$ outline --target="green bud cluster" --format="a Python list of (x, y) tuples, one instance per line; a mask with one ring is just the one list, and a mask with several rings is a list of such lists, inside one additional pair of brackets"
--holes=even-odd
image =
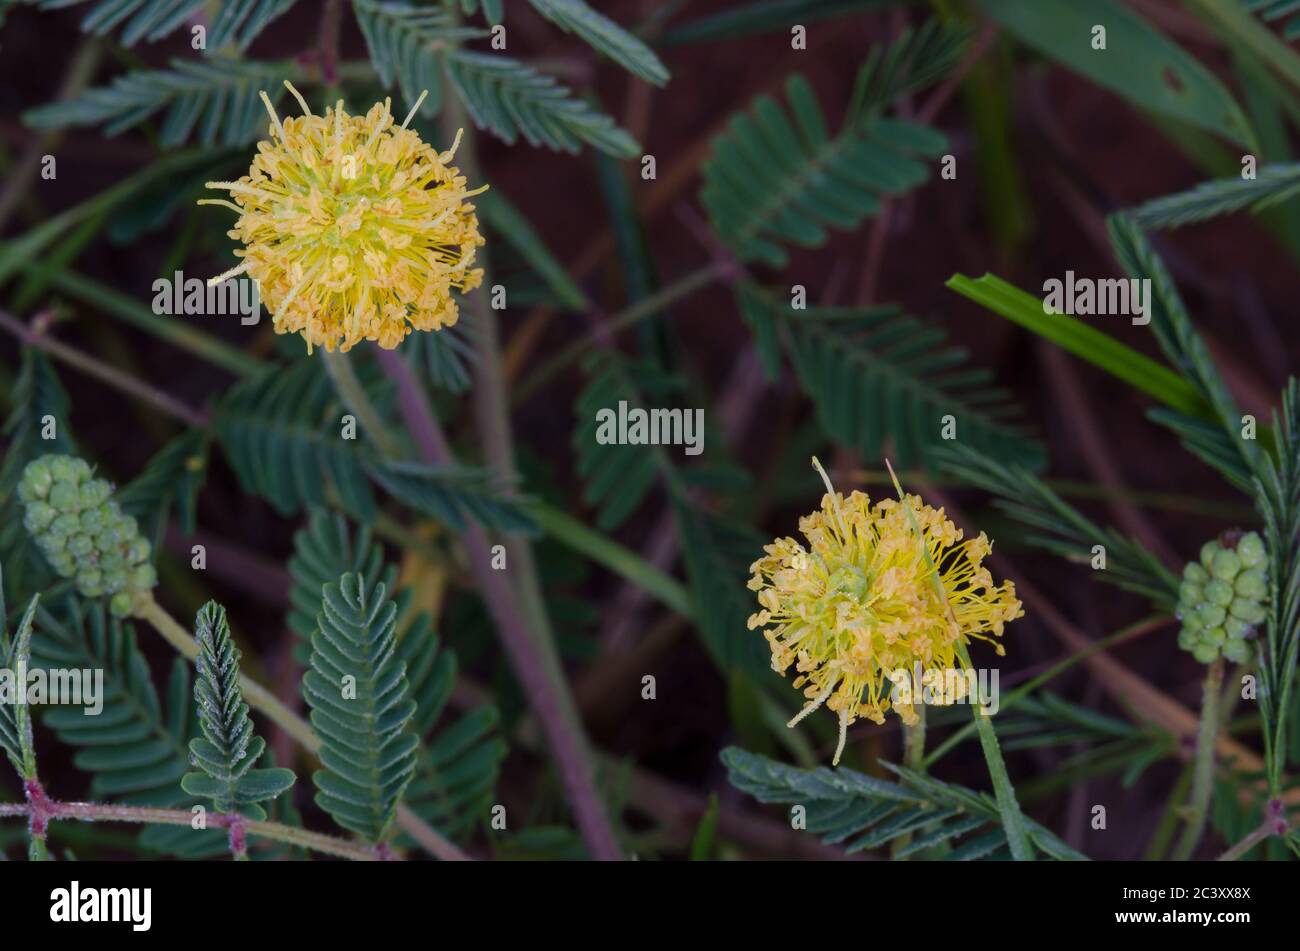
[(1182, 624), (1178, 640), (1179, 646), (1193, 654), (1199, 662), (1209, 664), (1220, 656), (1235, 663), (1247, 663), (1254, 655), (1252, 640), (1267, 614), (1265, 606), (1268, 589), (1265, 548), (1259, 534), (1252, 532), (1233, 539), (1234, 533), (1225, 534), (1224, 541), (1208, 541), (1202, 548), (1199, 561), (1186, 564), (1179, 592), (1177, 615)]
[(117, 616), (130, 615), (136, 595), (150, 590), (157, 584), (156, 574), (150, 559), (152, 546), (140, 534), (136, 520), (123, 512), (112, 496), (112, 486), (106, 480), (94, 478), (90, 465), (78, 457), (48, 454), (33, 461), (25, 468), (18, 486), (18, 496), (25, 506), (24, 525), (56, 572), (62, 577), (74, 579), (77, 590), (86, 597), (109, 597), (110, 610)]

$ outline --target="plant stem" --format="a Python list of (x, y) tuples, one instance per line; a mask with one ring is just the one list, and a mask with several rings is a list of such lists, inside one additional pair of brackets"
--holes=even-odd
[[(308, 723), (281, 702), (267, 689), (241, 673), (240, 684), (246, 701), (282, 728), (308, 751), (314, 754), (320, 750), (321, 743)], [(135, 604), (135, 615), (151, 624), (166, 641), (191, 662), (198, 656), (199, 648), (191, 634), (168, 614), (151, 595), (143, 595)], [(433, 855), (443, 860), (460, 861), (470, 858), (451, 842), (447, 841), (405, 805), (398, 804), (398, 824)], [(253, 832), (257, 824), (249, 822), (249, 830)]]
[[(496, 619), (517, 672), (543, 727), (575, 819), (591, 857), (597, 860), (621, 859), (614, 833), (595, 784), (595, 767), (585, 732), (562, 667), (549, 621), (531, 546), (527, 539), (509, 535), (502, 539), (517, 580), (513, 584), (490, 566), (487, 534), (476, 526), (465, 535), (470, 559), (490, 608), (498, 613)], [(507, 393), (499, 346), (496, 315), (487, 305), (486, 295), (480, 292), (464, 299), (476, 321), (474, 411), (486, 462), (512, 485), (517, 475), (515, 464)], [(471, 183), (483, 181), (476, 155), (476, 138), (460, 96), (449, 96), (439, 122), (449, 142), (464, 128), (458, 160), (462, 172)], [(403, 359), (385, 359), (386, 368), (405, 376), (419, 397), (400, 401), (413, 436), (424, 426), (426, 442), (420, 449), (427, 459), (436, 448), (428, 433), (439, 432), (435, 418)], [(478, 248), (478, 260), (490, 285), (490, 261), (485, 248)], [(507, 596), (504, 600), (489, 593), (495, 590)]]
[(905, 747), (904, 762), (907, 767), (918, 772), (925, 772), (925, 762), (924, 751), (926, 735), (926, 707), (924, 703), (916, 704), (918, 717), (917, 722), (912, 726), (905, 725), (903, 730)]
[[(1023, 817), (1004, 763), (990, 716), (985, 713), (980, 702), (970, 702), (972, 713), (994, 789), (999, 812), (1013, 859), (1017, 861), (1032, 861), (1034, 856)], [(911, 506), (887, 458), (886, 465), (901, 503), (920, 546), (920, 550), (929, 569), (929, 582), (936, 596), (944, 606), (950, 624), (957, 633), (955, 648), (962, 670), (970, 670), (973, 666), (959, 625), (940, 579), (938, 570), (927, 547)]]
[[(917, 721), (912, 725), (903, 724), (904, 752), (903, 760), (905, 766), (918, 772), (925, 772), (924, 750), (926, 734), (926, 704), (922, 702), (914, 705), (917, 712)], [(891, 857), (895, 860), (907, 860), (898, 854), (912, 843), (912, 833), (908, 832), (893, 840), (891, 844)]]
[(676, 301), (689, 295), (710, 283), (734, 273), (735, 264), (726, 260), (720, 260), (689, 273), (605, 320), (587, 334), (575, 340), (541, 365), (516, 387), (511, 401), (516, 404), (525, 400), (556, 375), (579, 359), (605, 335), (612, 334), (654, 315)]
[(1216, 745), (1220, 726), (1219, 714), (1224, 667), (1223, 658), (1217, 658), (1208, 666), (1204, 683), (1201, 715), (1197, 737), (1191, 798), (1187, 814), (1187, 824), (1172, 857), (1177, 860), (1186, 860), (1190, 858), (1201, 838), (1206, 824), (1212, 795)]
[[(309, 725), (264, 687), (241, 674), (240, 686), (249, 705), (263, 712), (310, 752), (317, 753), (320, 748), (320, 742)], [(163, 638), (188, 660), (193, 662), (199, 654), (199, 647), (192, 635), (165, 611), (150, 594), (139, 599), (136, 605), (136, 616), (149, 622)]]
[(1159, 861), (1166, 855), (1180, 824), (1180, 816), (1182, 805), (1190, 790), (1193, 768), (1191, 762), (1184, 764), (1170, 792), (1143, 857), (1143, 861)]
[(564, 512), (541, 501), (533, 500), (526, 507), (528, 513), (545, 533), (577, 552), (584, 555), (658, 598), (668, 608), (684, 618), (691, 618), (693, 611), (688, 589), (678, 581), (629, 549), (613, 541)]
[[(176, 318), (160, 317), (137, 299), (122, 293), (105, 284), (61, 267), (50, 271), (48, 278), (53, 288), (102, 312), (113, 316), (135, 328), (170, 344), (236, 376), (246, 376), (260, 369), (262, 365), (258, 360), (217, 337), (198, 330)], [(40, 261), (23, 266), (24, 273), (32, 273), (42, 265)]]
[[(268, 821), (258, 821), (219, 814), (209, 817), (209, 822), (218, 828), (226, 827), (240, 819), (248, 834), (323, 853), (356, 860), (377, 860), (379, 856), (373, 847), (332, 836)], [(193, 815), (190, 811), (83, 802), (65, 802), (47, 801), (43, 808), (47, 819), (93, 822), (120, 822), (185, 826), (192, 826)], [(31, 815), (32, 807), (26, 804), (0, 804), (0, 817)]]
[[(548, 664), (522, 612), (519, 597), (503, 573), (492, 568), (491, 546), (485, 531), (476, 522), (468, 522), (463, 537), (469, 564), (516, 673), (545, 735), (578, 824), (592, 858), (609, 861), (620, 857), (594, 782), (594, 771), (578, 714), (562, 672)], [(398, 385), (398, 401), (410, 432), (425, 463), (449, 464), (455, 461), (420, 384), (399, 352), (379, 350), (377, 355), (382, 368)]]
[[(1034, 857), (1013, 785), (1010, 781), (991, 720), (978, 703), (972, 703), (971, 707), (984, 756), (988, 767), (1004, 829), (1014, 859), (1018, 861), (1031, 861)], [(972, 667), (964, 641), (957, 639), (957, 654), (964, 669)]]
[(4, 311), (0, 311), (0, 328), (10, 332), (23, 343), (41, 350), (99, 380), (154, 407), (169, 416), (189, 426), (201, 428), (207, 424), (206, 416), (184, 404), (168, 394), (39, 331)]
[(399, 454), (398, 445), (388, 432), (380, 416), (366, 394), (347, 355), (338, 351), (323, 350), (320, 355), (340, 397), (347, 409), (357, 417), (365, 433), (375, 444), (381, 455), (395, 459)]
[(1265, 819), (1258, 827), (1218, 857), (1217, 861), (1235, 861), (1243, 857), (1258, 844), (1275, 835), (1284, 836), (1289, 830), (1290, 824), (1285, 815), (1285, 803), (1279, 799), (1270, 799), (1265, 807)]

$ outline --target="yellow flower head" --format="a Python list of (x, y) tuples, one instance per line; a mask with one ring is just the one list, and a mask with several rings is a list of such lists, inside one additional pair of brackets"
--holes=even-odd
[(313, 114), (299, 93), (286, 81), (305, 114), (280, 121), (265, 91), (261, 95), (271, 118), (271, 141), (260, 141), (249, 174), (234, 182), (207, 182), (209, 188), (229, 190), (234, 202), (212, 198), (198, 203), (225, 205), (241, 215), (229, 235), (245, 244), (236, 254), (243, 263), (208, 282), (212, 285), (246, 271), (256, 283), (278, 333), (300, 333), (309, 345), (346, 351), (362, 340), (373, 340), (386, 349), (396, 348), (411, 329), (436, 330), (455, 323), (459, 312), (451, 290), (467, 291), (481, 284), (482, 270), (472, 268), (476, 248), (484, 243), (470, 198), (487, 189), (467, 190), (465, 178), (450, 164), (461, 135), (448, 151), (439, 154), (406, 126), (424, 98), (423, 94), (403, 123), (395, 126), (388, 99), (362, 116), (348, 116), (341, 100), (322, 117)]
[[(783, 675), (792, 665), (798, 673), (793, 683), (809, 700), (790, 727), (823, 704), (839, 716), (840, 738), (833, 762), (839, 763), (848, 726), (861, 716), (881, 724), (891, 704), (887, 682), (896, 671), (957, 669), (957, 644), (975, 638), (991, 641), (1000, 656), (1004, 648), (991, 638), (1002, 635), (1004, 624), (1024, 614), (1011, 581), (996, 587), (989, 571), (980, 565), (992, 548), (985, 534), (963, 541), (963, 533), (943, 514), (913, 495), (871, 503), (867, 495), (856, 490), (847, 497), (835, 492), (816, 458), (812, 461), (828, 487), (819, 510), (799, 520), (808, 547), (792, 538), (777, 538), (751, 567), (750, 589), (756, 591), (760, 609), (748, 619), (749, 629), (762, 628), (772, 652), (772, 668)], [(898, 703), (896, 711), (905, 724), (917, 722), (913, 703)], [(943, 702), (955, 702), (963, 690), (942, 697)], [(960, 677), (945, 679), (962, 685)]]

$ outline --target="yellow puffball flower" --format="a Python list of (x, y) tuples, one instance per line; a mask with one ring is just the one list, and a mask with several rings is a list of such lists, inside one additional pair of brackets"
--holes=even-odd
[(243, 263), (208, 281), (212, 285), (245, 272), (253, 279), (279, 333), (301, 333), (308, 346), (345, 351), (364, 339), (395, 349), (411, 330), (436, 330), (456, 323), (459, 309), (452, 290), (468, 291), (481, 284), (483, 270), (472, 268), (476, 248), (484, 244), (471, 198), (487, 189), (467, 190), (466, 180), (450, 162), (460, 141), (460, 132), (449, 151), (438, 153), (407, 126), (425, 96), (421, 96), (402, 125), (395, 125), (388, 99), (363, 115), (348, 115), (341, 100), (323, 116), (314, 115), (300, 94), (286, 81), (305, 114), (280, 120), (265, 92), (260, 95), (271, 117), (270, 141), (260, 141), (248, 174), (234, 182), (207, 182), (207, 187), (229, 191), (233, 200), (205, 199), (198, 204), (221, 204), (241, 215), (229, 235), (245, 246), (235, 252)]
[[(939, 510), (924, 504), (918, 495), (872, 502), (866, 494), (855, 490), (847, 498), (834, 491), (818, 460), (812, 459), (827, 488), (819, 510), (799, 520), (808, 547), (789, 537), (776, 539), (752, 566), (748, 587), (756, 592), (760, 610), (749, 618), (749, 629), (761, 628), (772, 652), (772, 668), (783, 676), (792, 665), (798, 673), (792, 684), (809, 700), (790, 727), (824, 704), (839, 716), (840, 736), (833, 763), (838, 765), (849, 725), (862, 716), (881, 724), (891, 704), (888, 687), (899, 671), (911, 676), (917, 663), (924, 670), (959, 670), (957, 645), (975, 638), (990, 641), (999, 655), (1005, 652), (997, 640), (1007, 622), (1024, 615), (1012, 581), (996, 586), (989, 571), (980, 565), (992, 548), (985, 534), (963, 541), (963, 532)], [(896, 712), (909, 726), (918, 720), (913, 702), (897, 703)], [(939, 702), (954, 703), (965, 690), (960, 687), (940, 697)], [(944, 678), (960, 686), (964, 677)]]

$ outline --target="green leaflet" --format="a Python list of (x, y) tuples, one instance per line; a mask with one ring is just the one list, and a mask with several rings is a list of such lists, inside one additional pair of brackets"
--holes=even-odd
[(638, 38), (595, 10), (583, 0), (530, 0), (531, 5), (540, 13), (567, 32), (574, 32), (590, 45), (635, 75), (653, 84), (661, 86), (667, 83), (670, 74), (656, 54)]
[[(1209, 70), (1124, 5), (1114, 0), (1090, 0), (1086, 4), (1067, 0), (979, 0), (984, 12), (1033, 48), (1095, 82), (1110, 89), (1138, 107), (1180, 119), (1253, 149), (1256, 138), (1247, 118), (1229, 92)], [(1098, 24), (1106, 29), (1106, 50), (1093, 49), (1093, 30)]]
[(365, 519), (373, 517), (376, 502), (354, 441), (340, 439), (339, 416), (331, 384), (318, 361), (300, 360), (288, 367), (270, 365), (230, 388), (214, 412), (213, 421), (225, 454), (245, 490), (263, 497), (280, 513), (289, 516), (305, 506), (321, 507), (327, 502), (326, 487), (333, 486), (348, 510)]
[(196, 660), (194, 695), (202, 737), (191, 740), (189, 746), (191, 760), (202, 772), (190, 772), (181, 778), (181, 787), (189, 794), (212, 799), (219, 813), (241, 812), (255, 819), (265, 819), (265, 811), (257, 804), (276, 797), (291, 787), (296, 778), (290, 769), (252, 769), (265, 750), (265, 740), (253, 734), (253, 725), (239, 685), (239, 662), (241, 654), (234, 646), (224, 608), (211, 600), (198, 613), (195, 624), (195, 635), (200, 652)]
[(1150, 229), (1168, 229), (1181, 227), (1245, 209), (1257, 213), (1294, 198), (1300, 191), (1300, 163), (1267, 165), (1258, 169), (1255, 179), (1248, 179), (1237, 176), (1205, 182), (1188, 191), (1155, 199), (1128, 212), (1138, 225)]
[(852, 230), (878, 211), (883, 198), (908, 192), (929, 178), (929, 160), (946, 150), (947, 137), (922, 125), (880, 117), (881, 110), (905, 93), (913, 91), (943, 75), (960, 53), (965, 36), (930, 23), (915, 32), (909, 31), (884, 52), (876, 47), (860, 69), (850, 110), (840, 130), (832, 136), (809, 81), (795, 74), (786, 81), (787, 109), (768, 96), (758, 96), (749, 112), (733, 115), (727, 130), (713, 142), (713, 154), (704, 165), (701, 196), (718, 237), (739, 257), (781, 267), (789, 260), (784, 243), (816, 248), (827, 240), (827, 229)]
[(1171, 370), (1102, 332), (1080, 321), (1047, 314), (1040, 299), (990, 273), (976, 280), (959, 273), (948, 280), (947, 286), (963, 296), (1047, 339), (1073, 354), (1095, 365), (1172, 408), (1190, 415), (1209, 414), (1207, 402), (1189, 382)]
[(936, 449), (949, 443), (942, 434), (950, 416), (962, 443), (1037, 470), (1046, 462), (1043, 448), (1019, 418), (1023, 414), (1006, 390), (994, 385), (991, 371), (969, 365), (966, 350), (948, 345), (946, 334), (938, 327), (901, 312), (898, 307), (792, 307), (775, 292), (742, 282), (736, 288), (737, 302), (753, 333), (770, 371), (779, 366), (779, 344), (783, 340), (801, 385), (816, 405), (822, 429), (834, 440), (860, 449), (867, 458), (879, 457), (888, 438), (893, 441), (892, 459), (901, 467), (930, 463)]
[[(0, 467), (0, 562), (5, 566), (0, 601), (5, 596), (21, 604), (38, 591), (46, 590), (56, 577), (23, 524), (23, 507), (16, 494), (18, 482), (27, 463), (38, 456), (51, 451), (76, 455), (77, 447), (70, 433), (70, 401), (49, 358), (35, 348), (24, 348), (18, 377), (11, 393), (11, 407), (2, 432), (7, 442), (3, 463)], [(54, 419), (54, 440), (42, 440), (41, 433), (46, 416)]]
[[(72, 763), (92, 776), (89, 796), (133, 805), (187, 808), (194, 803), (178, 786), (187, 764), (187, 742), (195, 730), (188, 664), (179, 657), (172, 663), (162, 703), (131, 626), (107, 617), (107, 611), (68, 597), (56, 614), (42, 607), (39, 613), (39, 630), (33, 642), (33, 663), (48, 668), (103, 670), (103, 707), (98, 716), (87, 716), (79, 706), (51, 706), (41, 715), (44, 725), (55, 732), (61, 744), (76, 750)], [(159, 826), (147, 828), (140, 835), (140, 844), (151, 850), (186, 857), (212, 856), (226, 852), (226, 836), (222, 831)]]
[[(0, 744), (19, 776), (25, 780), (36, 778), (36, 767), (29, 707), (26, 703), (0, 703)], [(15, 671), (27, 668), (30, 663), (34, 616), (39, 602), (39, 595), (33, 595), (12, 638), (8, 636), (7, 625), (3, 617), (3, 597), (0, 597), (0, 664), (0, 669)], [(17, 689), (26, 689), (23, 683)]]
[(360, 576), (349, 573), (324, 588), (312, 644), (310, 667), (303, 677), (303, 693), (311, 709), (310, 722), (323, 742), (320, 752), (322, 768), (312, 775), (317, 788), (316, 802), (341, 825), (375, 843), (382, 841), (394, 821), (398, 801), (415, 774), (418, 740), (411, 726), (416, 707), (411, 698), (404, 663), (395, 655), (396, 609), (381, 583), (369, 590)]
[(1101, 528), (1060, 497), (1031, 472), (1019, 466), (1005, 464), (968, 446), (952, 444), (937, 451), (939, 467), (963, 481), (980, 487), (1000, 497), (997, 504), (1014, 518), (1029, 527), (1028, 543), (1044, 548), (1074, 563), (1087, 563), (1093, 558), (1093, 545), (1102, 545), (1106, 552), (1106, 570), (1097, 574), (1098, 579), (1141, 594), (1163, 610), (1171, 610), (1176, 602), (1179, 579), (1164, 566), (1162, 562), (1133, 539), (1122, 535), (1113, 528)]
[[(143, 40), (152, 43), (169, 35), (187, 24), (204, 5), (205, 0), (97, 0), (80, 23), (83, 31), (105, 36), (124, 24), (120, 39), (123, 45), (130, 46)], [(241, 52), (273, 20), (290, 9), (297, 0), (225, 0), (216, 10), (206, 34), (205, 49), (215, 51), (232, 41)], [(41, 9), (56, 9), (74, 5), (83, 0), (41, 0)]]
[(138, 125), (160, 110), (168, 110), (159, 134), (163, 146), (176, 147), (194, 135), (202, 145), (243, 145), (263, 135), (270, 121), (259, 95), (264, 90), (275, 105), (286, 93), (282, 79), (297, 76), (300, 69), (290, 62), (254, 62), (224, 59), (197, 61), (175, 59), (169, 69), (137, 70), (115, 78), (109, 86), (93, 88), (66, 102), (58, 102), (26, 112), (23, 119), (34, 128), (49, 129), (106, 123), (105, 135), (112, 136)]
[[(889, 763), (883, 764), (901, 778), (902, 784), (876, 779), (846, 768), (800, 769), (730, 746), (720, 754), (733, 786), (765, 803), (785, 803), (804, 808), (807, 829), (828, 844), (843, 845), (846, 854), (883, 847), (903, 835), (919, 833), (898, 856), (903, 857), (932, 849), (948, 861), (1008, 856), (1006, 836), (999, 824), (998, 806), (986, 795), (939, 781)], [(1026, 820), (1027, 833), (1035, 846), (1048, 857), (1064, 860), (1087, 859), (1034, 821)]]
[(554, 78), (512, 58), (456, 49), (443, 54), (444, 69), (476, 124), (511, 144), (522, 138), (532, 145), (576, 153), (584, 142), (617, 157), (627, 158), (639, 156), (641, 148), (634, 138), (607, 115), (595, 110), (584, 101), (573, 97), (569, 90)]
[(502, 22), (504, 9), (504, 0), (461, 0), (462, 8), (466, 14), (474, 14), (481, 8), (485, 17), (491, 24), (498, 24)]
[[(420, 612), (411, 617), (405, 602), (410, 591), (403, 589), (395, 596), (400, 633), (394, 654), (405, 664), (411, 695), (417, 706), (412, 725), (421, 740), (416, 756), (416, 772), (402, 799), (434, 827), (451, 836), (467, 831), (486, 813), (507, 747), (497, 731), (499, 716), (494, 705), (481, 705), (454, 719), (448, 715), (448, 703), (456, 678), (456, 654), (443, 648), (427, 614)], [(354, 534), (341, 514), (313, 511), (308, 527), (296, 533), (289, 567), (293, 580), (288, 625), (300, 639), (294, 654), (304, 664), (309, 663), (312, 637), (316, 629), (315, 616), (321, 609), (321, 590), (345, 573), (357, 573), (367, 590), (394, 587), (397, 568), (384, 563), (383, 552), (363, 525)]]

